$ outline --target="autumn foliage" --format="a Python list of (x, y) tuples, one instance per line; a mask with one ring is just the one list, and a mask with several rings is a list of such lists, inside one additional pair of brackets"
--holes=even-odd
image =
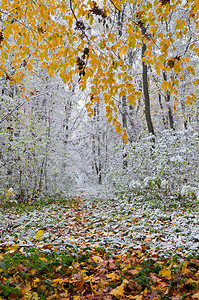
[[(157, 243), (151, 239), (156, 226), (151, 227), (151, 237), (147, 237), (136, 247), (132, 247), (126, 250), (123, 244), (113, 245), (114, 241), (107, 237), (112, 237), (123, 242), (128, 231), (123, 227), (136, 226), (133, 233), (139, 233), (140, 224), (138, 219), (133, 219), (131, 223), (127, 219), (130, 214), (134, 217), (138, 211), (141, 204), (139, 202), (129, 211), (127, 203), (126, 208), (118, 212), (116, 217), (104, 218), (104, 208), (108, 213), (107, 217), (113, 211), (109, 209), (114, 206), (112, 202), (96, 199), (91, 201), (77, 197), (73, 199), (57, 200), (50, 200), (31, 202), (27, 205), (10, 205), (9, 214), (13, 221), (11, 225), (7, 227), (7, 233), (3, 233), (2, 237), (8, 233), (15, 238), (10, 246), (2, 243), (0, 249), (0, 299), (49, 299), (81, 300), (92, 299), (103, 299), (107, 300), (126, 299), (148, 300), (153, 299), (175, 300), (184, 299), (198, 299), (199, 283), (199, 258), (197, 253), (182, 254), (180, 248), (175, 248), (171, 256), (167, 250), (164, 254), (157, 251), (155, 244), (162, 243), (166, 232), (162, 228), (161, 235), (156, 237)], [(24, 237), (24, 243), (19, 235), (19, 241), (16, 233), (23, 230), (23, 225), (17, 224), (16, 215), (25, 219), (30, 218), (25, 227), (24, 235), (33, 232), (32, 241), (29, 236)], [(157, 219), (156, 224), (163, 223), (166, 229), (175, 225), (172, 220), (161, 217), (161, 221)], [(105, 242), (108, 248), (100, 246), (100, 237), (102, 242), (106, 236)], [(112, 228), (107, 231), (107, 226), (112, 222)], [(48, 223), (41, 223), (40, 219), (46, 219)], [(58, 222), (50, 223), (50, 217)], [(124, 211), (129, 213), (124, 219)], [(120, 226), (117, 219), (122, 219)], [(97, 215), (100, 207), (101, 215)], [(135, 241), (139, 243), (138, 235)], [(34, 225), (29, 228), (31, 221)], [(43, 212), (47, 213), (47, 220)], [(148, 224), (151, 222), (148, 216)], [(70, 231), (70, 235), (65, 234)], [(166, 243), (170, 243), (169, 238)], [(120, 205), (125, 203), (121, 201)], [(34, 226), (38, 226), (37, 230)], [(95, 241), (99, 241), (96, 245)], [(7, 205), (5, 212), (6, 216)]]
[[(112, 123), (119, 135), (123, 132), (122, 139), (127, 143), (127, 134), (118, 118), (118, 112), (116, 102), (117, 97), (126, 96), (129, 104), (136, 106), (142, 94), (138, 86), (137, 77), (132, 71), (132, 66), (129, 60), (129, 56), (132, 51), (139, 53), (143, 45), (147, 45), (143, 60), (151, 69), (155, 77), (166, 73), (166, 78), (160, 80), (158, 89), (171, 95), (174, 103), (172, 110), (175, 110), (180, 97), (181, 84), (186, 80), (186, 104), (191, 105), (197, 97), (190, 86), (199, 84), (195, 71), (194, 59), (199, 56), (199, 49), (196, 42), (198, 29), (198, 1), (157, 1), (143, 1), (133, 0), (129, 1), (105, 0), (99, 3), (92, 1), (81, 2), (77, 0), (63, 1), (12, 1), (2, 0), (0, 13), (2, 22), (2, 28), (0, 34), (0, 49), (1, 53), (0, 66), (0, 76), (4, 76), (10, 83), (17, 86), (22, 96), (28, 99), (28, 95), (23, 87), (23, 78), (28, 74), (32, 74), (36, 66), (46, 70), (50, 78), (58, 73), (65, 83), (72, 85), (75, 77), (79, 74), (79, 89), (85, 89), (88, 85), (92, 96), (87, 105), (88, 115), (93, 115), (93, 103), (101, 101), (105, 102), (108, 121)], [(123, 14), (119, 22), (115, 21), (115, 14)], [(180, 46), (183, 38), (183, 47)]]

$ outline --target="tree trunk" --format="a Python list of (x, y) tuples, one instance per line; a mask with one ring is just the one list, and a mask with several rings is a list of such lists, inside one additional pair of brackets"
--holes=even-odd
[[(170, 98), (171, 98), (169, 90), (168, 92), (167, 90), (165, 98), (167, 103), (168, 111), (168, 115), (170, 127), (173, 130), (175, 130), (174, 126), (174, 122), (173, 115), (170, 104)], [(167, 77), (165, 71), (163, 71), (163, 77), (165, 81), (167, 81)]]
[[(149, 90), (148, 83), (148, 70), (147, 65), (146, 63), (142, 61), (142, 66), (143, 70), (142, 74), (143, 86), (144, 96), (145, 110), (145, 114), (148, 130), (148, 132), (154, 135), (154, 130), (152, 121), (151, 117), (150, 104)], [(145, 43), (143, 41), (142, 50), (142, 58), (146, 57), (145, 56), (145, 52), (147, 48)], [(143, 26), (142, 31), (142, 35), (144, 35), (146, 31), (146, 30)]]
[(167, 123), (165, 119), (164, 112), (164, 110), (161, 98), (161, 95), (160, 92), (158, 96), (159, 100), (159, 104), (161, 109), (162, 117), (163, 124), (165, 129), (167, 128)]
[[(126, 111), (127, 109), (127, 105), (126, 96), (122, 96), (122, 124), (124, 129), (127, 129), (127, 115)], [(125, 151), (125, 147), (126, 147), (124, 143), (123, 148), (123, 169), (127, 169), (128, 165), (127, 159), (127, 155)]]

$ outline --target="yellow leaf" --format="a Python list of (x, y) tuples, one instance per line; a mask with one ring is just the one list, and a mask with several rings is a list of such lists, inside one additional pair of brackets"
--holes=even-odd
[(30, 300), (39, 300), (38, 294), (36, 292), (32, 292), (34, 293), (32, 294)]
[(112, 121), (113, 117), (111, 115), (106, 117), (108, 117), (108, 119), (107, 119), (109, 123)]
[(165, 277), (167, 279), (171, 279), (172, 277), (171, 276), (171, 272), (170, 268), (165, 268), (167, 267), (163, 268), (159, 273), (159, 276)]
[(131, 94), (127, 96), (127, 102), (128, 100), (130, 107), (131, 105), (136, 106), (137, 100), (137, 99), (134, 94)]
[(21, 45), (22, 39), (20, 38), (16, 41), (17, 45)]
[(43, 257), (38, 258), (43, 261), (46, 261), (47, 259)]
[(124, 139), (124, 143), (127, 144), (128, 138), (128, 136), (126, 130), (124, 130), (124, 132), (121, 138), (122, 138), (123, 141)]
[(68, 278), (64, 279), (60, 278), (55, 278), (57, 279), (53, 279), (53, 284), (51, 285), (55, 285), (64, 283), (69, 281)]
[[(135, 296), (129, 297), (128, 295), (128, 298), (135, 300), (142, 300), (143, 299), (143, 295), (137, 295)], [(130, 296), (131, 296), (131, 295), (130, 294)], [(154, 298), (153, 297), (153, 299), (154, 299)]]
[(107, 278), (112, 280), (113, 281), (120, 279), (119, 278), (119, 276), (114, 273), (111, 273), (106, 276)]
[(119, 299), (120, 297), (124, 296), (124, 290), (127, 284), (128, 284), (128, 280), (124, 279), (121, 285), (117, 287), (110, 292), (110, 295), (112, 295)]
[(39, 230), (36, 235), (36, 239), (39, 240), (37, 239), (42, 239), (44, 234), (44, 231), (43, 230)]
[(119, 56), (122, 57), (122, 56), (126, 56), (128, 48), (129, 47), (125, 45), (125, 46), (120, 48), (119, 52)]
[(184, 275), (187, 274), (192, 274), (192, 272), (187, 268), (188, 262), (185, 262), (183, 265), (181, 273)]
[(29, 283), (28, 282), (23, 290), (21, 290), (21, 291), (23, 295), (23, 296), (22, 300), (23, 299), (29, 300), (32, 299), (31, 290), (31, 284)]
[(185, 104), (192, 105), (193, 103), (193, 102), (190, 96), (187, 96), (185, 103)]
[(30, 63), (27, 64), (27, 69), (30, 71), (34, 70), (33, 69), (33, 65)]
[(105, 261), (99, 256), (92, 256), (93, 261), (95, 262), (99, 262), (100, 263)]
[(5, 193), (6, 197), (10, 196), (11, 192), (8, 190), (7, 189)]
[(199, 299), (199, 292), (195, 293), (197, 294), (192, 295), (192, 298), (195, 299)]
[(15, 250), (15, 252), (18, 248), (18, 244), (15, 244), (13, 245), (7, 249), (11, 250)]

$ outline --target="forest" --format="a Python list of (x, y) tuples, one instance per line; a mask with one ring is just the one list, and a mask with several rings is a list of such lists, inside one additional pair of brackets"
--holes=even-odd
[(47, 300), (59, 299), (68, 300), (123, 300), (127, 299), (144, 300), (160, 299), (167, 300), (199, 299), (199, 62), (199, 2), (194, 0), (1, 0), (0, 7), (0, 299)]

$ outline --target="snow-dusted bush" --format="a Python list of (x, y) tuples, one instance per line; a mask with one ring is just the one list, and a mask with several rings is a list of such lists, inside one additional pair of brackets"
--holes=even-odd
[(127, 155), (127, 161), (128, 165), (126, 169), (123, 168), (123, 157), (119, 147), (117, 147), (114, 162), (106, 175), (106, 183), (111, 184), (119, 192), (127, 193), (139, 191), (142, 190), (142, 192), (150, 191), (160, 193), (167, 195), (193, 197), (197, 197), (198, 190), (199, 170), (199, 135), (188, 130), (186, 131), (177, 132), (169, 131), (164, 131), (161, 136), (157, 137), (154, 145), (150, 138), (144, 138), (126, 146), (125, 151)]
[(183, 196), (186, 197), (193, 197), (197, 198), (198, 194), (198, 190), (195, 186), (185, 185), (184, 186), (183, 185), (180, 193), (183, 198)]

